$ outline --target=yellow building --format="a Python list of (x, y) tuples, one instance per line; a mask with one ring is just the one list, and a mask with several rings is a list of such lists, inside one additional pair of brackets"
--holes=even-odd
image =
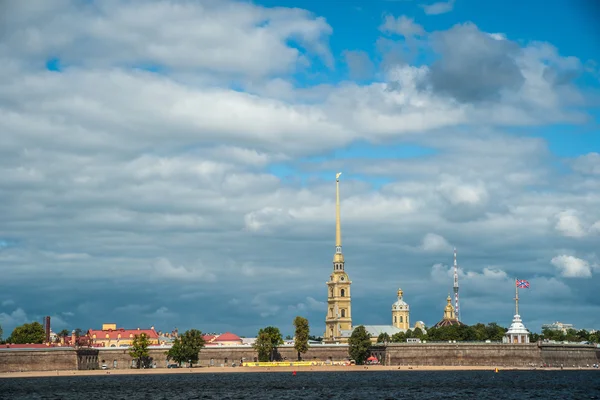
[(328, 290), (328, 308), (326, 318), (326, 331), (323, 337), (325, 343), (346, 343), (352, 331), (351, 304), (351, 295), (350, 290), (351, 282), (345, 270), (345, 262), (342, 250), (340, 208), (339, 179), (341, 172), (336, 175), (336, 237), (335, 252), (333, 260), (333, 271), (327, 284)]
[(392, 306), (392, 325), (397, 328), (401, 329), (404, 331), (410, 329), (410, 323), (409, 319), (410, 315), (409, 305), (403, 300), (403, 293), (402, 289), (398, 289), (397, 296), (398, 294), (398, 299)]
[(159, 337), (153, 326), (149, 329), (131, 329), (117, 328), (117, 324), (103, 324), (101, 330), (96, 330), (90, 329), (87, 333), (92, 345), (106, 347), (126, 347), (130, 346), (136, 335), (146, 334), (149, 340), (151, 345), (159, 345)]

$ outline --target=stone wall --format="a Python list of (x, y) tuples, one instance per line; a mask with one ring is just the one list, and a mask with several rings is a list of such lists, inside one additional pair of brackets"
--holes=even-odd
[[(207, 347), (201, 350), (200, 355), (200, 365), (207, 366), (212, 365), (216, 366), (225, 365), (231, 365), (231, 363), (238, 363), (242, 360), (250, 362), (254, 361), (258, 356), (256, 351), (251, 347), (224, 347)], [(348, 359), (348, 345), (319, 345), (319, 346), (310, 346), (308, 352), (302, 355), (302, 359), (307, 361), (316, 360), (324, 361), (328, 360), (339, 361)], [(298, 355), (293, 346), (282, 346), (277, 349), (275, 356), (275, 361), (297, 361)]]
[(416, 344), (400, 343), (393, 343), (386, 346), (373, 346), (372, 353), (385, 365), (407, 365), (466, 366), (523, 367), (548, 365), (557, 366), (584, 367), (597, 362), (595, 346), (569, 345), (550, 345), (534, 343), (528, 344), (472, 343), (420, 343)]
[(600, 354), (597, 347), (593, 345), (588, 346), (561, 344), (540, 344), (542, 364), (557, 367), (562, 365), (565, 367), (579, 367), (590, 366), (599, 362)]
[[(100, 368), (104, 364), (110, 369), (127, 369), (135, 367), (132, 357), (129, 354), (129, 349), (125, 348), (100, 348), (97, 350), (98, 354), (98, 364), (96, 368)], [(149, 349), (150, 364), (156, 364), (156, 368), (166, 368), (168, 363), (166, 357), (167, 348), (162, 348), (158, 349)]]
[[(372, 351), (384, 365), (402, 365), (406, 366), (431, 365), (441, 366), (448, 365), (506, 367), (540, 366), (545, 364), (549, 366), (584, 367), (600, 362), (600, 349), (593, 346), (571, 345), (525, 344), (421, 343), (420, 344), (394, 343), (386, 346), (373, 346)], [(78, 369), (99, 369), (103, 363), (110, 369), (127, 369), (132, 367), (132, 360), (127, 349), (112, 348), (96, 349), (52, 348), (48, 349), (0, 349), (0, 372), (73, 370)], [(200, 353), (199, 366), (215, 366), (237, 364), (240, 360), (253, 361), (257, 354), (251, 347), (224, 347), (205, 347)], [(310, 347), (308, 352), (303, 356), (303, 360), (343, 360), (348, 358), (348, 347), (344, 345), (324, 345)], [(150, 349), (150, 356), (157, 369), (167, 367), (166, 348)], [(293, 361), (297, 359), (297, 354), (293, 346), (282, 346), (278, 350), (276, 359)]]
[(63, 348), (50, 348), (46, 349), (0, 349), (0, 373), (4, 372), (39, 371), (73, 370), (77, 369), (77, 359), (75, 349), (71, 348), (67, 349)]

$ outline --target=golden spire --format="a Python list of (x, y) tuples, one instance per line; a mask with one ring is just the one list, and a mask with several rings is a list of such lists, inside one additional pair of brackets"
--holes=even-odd
[(402, 299), (403, 295), (403, 292), (401, 288), (399, 288), (397, 294), (398, 298), (401, 299)]
[(342, 252), (341, 227), (340, 206), (339, 183), (339, 178), (342, 172), (336, 173), (336, 248), (334, 258), (334, 263), (344, 263), (344, 258)]

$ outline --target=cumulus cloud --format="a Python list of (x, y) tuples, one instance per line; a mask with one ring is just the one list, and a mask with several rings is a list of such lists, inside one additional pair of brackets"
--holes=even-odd
[(575, 257), (570, 255), (560, 255), (552, 258), (551, 262), (559, 271), (562, 276), (572, 278), (587, 278), (592, 276), (592, 268), (589, 262), (580, 258)]
[(426, 33), (423, 27), (419, 24), (415, 23), (413, 18), (410, 18), (404, 15), (397, 17), (390, 15), (386, 15), (383, 24), (379, 28), (382, 32), (401, 35), (408, 38), (415, 36), (420, 36)]
[[(414, 298), (422, 320), (439, 318), (439, 301), (452, 283), (450, 269), (440, 267), (432, 280), (430, 265), (452, 260), (448, 242), (460, 248), (460, 277), (468, 322), (489, 318), (490, 304), (501, 303), (512, 288), (509, 276), (526, 274), (551, 287), (573, 285), (547, 264), (558, 248), (580, 253), (593, 265), (595, 248), (581, 232), (595, 232), (600, 217), (595, 153), (568, 160), (553, 155), (544, 137), (526, 135), (528, 127), (585, 122), (585, 97), (574, 79), (582, 64), (547, 43), (524, 42), (497, 32), (489, 34), (468, 21), (432, 34), (407, 16), (385, 16), (379, 29), (388, 36), (376, 44), (386, 62), (376, 70), (364, 47), (332, 55), (328, 41), (337, 39), (325, 17), (302, 9), (263, 7), (245, 2), (221, 1), (193, 2), (161, 1), (120, 4), (109, 2), (12, 2), (6, 9), (6, 33), (0, 52), (0, 131), (0, 266), (3, 272), (0, 293), (15, 303), (3, 304), (2, 318), (19, 324), (46, 315), (59, 315), (70, 328), (97, 326), (116, 315), (124, 326), (160, 324), (213, 331), (224, 329), (247, 335), (257, 332), (256, 320), (289, 328), (295, 311), (308, 317), (316, 333), (324, 330), (325, 281), (330, 273), (334, 233), (335, 172), (342, 171), (342, 228), (348, 271), (353, 281), (353, 314), (357, 321), (388, 317), (389, 305), (377, 312), (375, 292), (393, 300), (399, 279), (407, 293), (430, 283), (435, 294)], [(336, 58), (348, 65), (351, 79), (367, 79), (367, 83), (339, 80)], [(44, 276), (44, 287), (33, 291), (28, 276)], [(567, 289), (561, 303), (570, 313), (575, 300)], [(558, 176), (553, 165), (571, 163), (572, 170)], [(585, 297), (591, 310), (599, 310), (595, 296)], [(211, 304), (199, 316), (196, 304)], [(425, 54), (434, 64), (414, 61)]]
[(586, 235), (586, 231), (581, 222), (575, 210), (566, 210), (558, 213), (556, 217), (557, 221), (555, 227), (555, 229), (565, 236), (572, 237), (582, 237)]
[(437, 15), (447, 13), (453, 10), (455, 0), (450, 0), (446, 1), (438, 2), (428, 5), (419, 5), (424, 10), (425, 14), (430, 15)]
[(576, 158), (572, 161), (572, 168), (576, 171), (580, 172), (584, 174), (595, 175), (600, 175), (600, 153), (592, 152), (587, 154), (580, 156)]
[(423, 238), (421, 246), (421, 249), (428, 252), (442, 252), (451, 250), (451, 247), (444, 237), (437, 234), (431, 233), (427, 233)]

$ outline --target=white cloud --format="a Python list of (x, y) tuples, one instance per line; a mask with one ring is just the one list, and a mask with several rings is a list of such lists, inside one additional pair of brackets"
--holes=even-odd
[(453, 10), (455, 0), (449, 0), (447, 1), (437, 2), (430, 5), (419, 5), (424, 9), (425, 14), (430, 15), (437, 15), (447, 13)]
[(414, 19), (406, 16), (402, 15), (396, 18), (391, 15), (387, 15), (384, 20), (383, 24), (379, 28), (382, 32), (399, 34), (406, 37), (419, 36), (424, 35), (425, 31), (422, 26), (414, 22)]
[[(398, 278), (406, 291), (434, 283), (428, 295), (415, 300), (414, 306), (439, 318), (439, 309), (427, 304), (429, 297), (445, 296), (452, 272), (443, 266), (431, 277), (430, 264), (452, 260), (448, 242), (466, 250), (459, 258), (462, 293), (494, 302), (506, 297), (513, 275), (548, 276), (547, 260), (557, 250), (571, 246), (573, 241), (552, 231), (578, 235), (600, 218), (599, 175), (594, 173), (595, 154), (567, 161), (552, 153), (545, 138), (527, 136), (528, 128), (556, 123), (579, 124), (584, 116), (581, 92), (568, 78), (581, 64), (543, 43), (520, 44), (500, 34), (489, 34), (468, 23), (430, 34), (407, 16), (385, 18), (381, 30), (406, 36), (396, 43), (405, 53), (374, 72), (369, 83), (342, 82), (327, 69), (335, 64), (328, 43), (332, 30), (323, 17), (298, 9), (265, 7), (227, 1), (190, 2), (162, 1), (124, 5), (109, 2), (11, 2), (0, 75), (0, 264), (3, 274), (0, 291), (36, 317), (48, 314), (47, 308), (77, 312), (63, 317), (75, 326), (93, 326), (117, 310), (134, 325), (147, 326), (176, 312), (168, 324), (214, 330), (244, 328), (260, 314), (271, 323), (289, 327), (288, 303), (301, 308), (317, 331), (322, 331), (326, 280), (330, 272), (334, 230), (334, 173), (342, 170), (342, 228), (348, 271), (356, 283), (353, 292), (357, 320), (369, 322), (359, 309), (372, 311), (373, 291), (394, 299)], [(55, 294), (39, 305), (26, 277), (42, 274)], [(577, 241), (577, 251), (592, 262), (595, 249), (587, 237)], [(61, 58), (62, 72), (44, 71), (43, 64), (51, 57)], [(440, 63), (418, 66), (410, 56), (425, 53)], [(574, 169), (557, 176), (554, 164), (569, 162)], [(199, 316), (193, 304), (214, 304)], [(414, 145), (429, 152), (423, 157), (411, 154)], [(240, 304), (249, 304), (243, 317), (236, 314)], [(440, 87), (433, 78), (456, 85)], [(565, 290), (564, 305), (573, 300)], [(226, 301), (214, 303), (226, 291)], [(474, 314), (468, 318), (487, 318), (485, 314)], [(390, 275), (389, 283), (376, 279)]]
[(421, 249), (428, 252), (441, 252), (450, 251), (451, 247), (444, 237), (433, 233), (427, 233), (423, 238), (421, 246)]
[(561, 276), (573, 278), (586, 278), (592, 276), (592, 268), (590, 264), (585, 260), (569, 255), (560, 255), (552, 258), (551, 262), (560, 272)]
[[(12, 4), (5, 12), (13, 16), (7, 21), (10, 34), (5, 39), (6, 51), (36, 57), (43, 57), (48, 53), (59, 54), (65, 64), (82, 64), (95, 67), (118, 64), (133, 65), (140, 63), (194, 71), (208, 71), (218, 74), (246, 74), (254, 77), (293, 71), (300, 65), (309, 63), (297, 49), (287, 45), (286, 40), (294, 39), (299, 45), (322, 58), (328, 66), (334, 64), (326, 41), (332, 30), (323, 17), (316, 17), (309, 12), (298, 8), (266, 8), (251, 4), (224, 0), (201, 2), (169, 2), (163, 1), (123, 3), (111, 0), (77, 5), (67, 1), (49, 2), (46, 9), (33, 11), (29, 2)], [(54, 13), (59, 17), (50, 19), (46, 18), (48, 12)]]
[(586, 231), (583, 226), (578, 216), (576, 211), (572, 210), (568, 210), (560, 212), (556, 215), (557, 221), (555, 227), (555, 229), (563, 235), (569, 237), (582, 237), (586, 235)]

